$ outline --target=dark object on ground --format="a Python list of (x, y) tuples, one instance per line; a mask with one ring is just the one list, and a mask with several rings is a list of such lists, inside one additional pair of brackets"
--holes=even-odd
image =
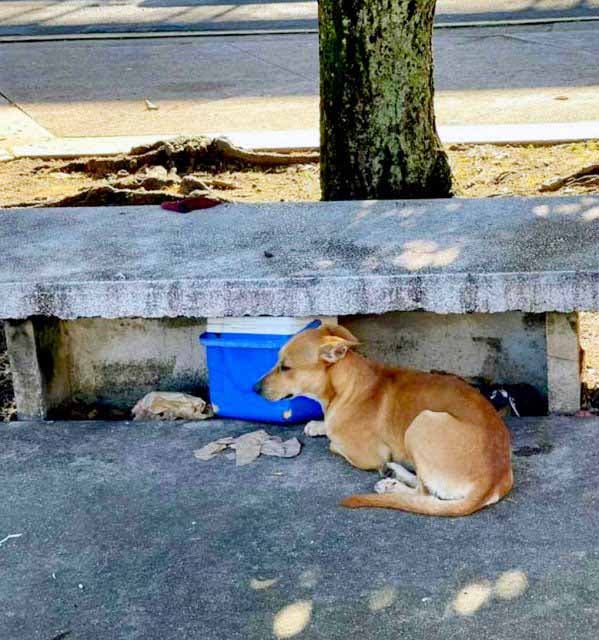
[(528, 457), (541, 454), (547, 454), (552, 451), (553, 447), (550, 443), (544, 443), (538, 446), (523, 446), (518, 448), (514, 450), (514, 455), (520, 457)]
[(16, 419), (16, 411), (12, 381), (5, 338), (4, 330), (0, 322), (0, 422), (7, 422)]
[(506, 411), (507, 415), (526, 416), (539, 416), (546, 415), (548, 410), (547, 403), (540, 392), (536, 388), (531, 385), (523, 383), (517, 384), (489, 384), (482, 382), (475, 382), (474, 384), (492, 403), (498, 411)]
[(264, 257), (267, 258), (273, 258), (274, 256), (275, 255), (268, 251), (264, 251)]
[(599, 389), (590, 388), (586, 385), (582, 385), (582, 397), (581, 406), (588, 409), (595, 410), (599, 410)]

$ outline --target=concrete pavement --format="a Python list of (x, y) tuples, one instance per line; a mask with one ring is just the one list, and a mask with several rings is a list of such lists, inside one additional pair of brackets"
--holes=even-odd
[[(12, 424), (0, 428), (1, 543), (0, 636), (8, 640), (95, 639), (132, 640), (263, 640), (267, 638), (409, 640), (465, 639), (595, 640), (599, 632), (599, 544), (596, 533), (599, 526), (597, 465), (599, 420), (547, 418), (510, 421), (514, 442), (515, 491), (500, 504), (466, 519), (438, 519), (382, 510), (345, 511), (336, 505), (342, 496), (372, 488), (376, 475), (359, 471), (328, 452), (324, 439), (306, 439), (300, 457), (288, 460), (262, 458), (241, 469), (223, 458), (203, 463), (193, 458), (192, 451), (213, 439), (257, 427), (234, 422), (135, 424), (96, 423)], [(284, 435), (299, 435), (300, 429), (285, 428)], [(278, 427), (267, 426), (269, 433), (282, 433)]]
[[(155, 40), (0, 44), (0, 93), (12, 103), (0, 108), (22, 124), (24, 131), (16, 139), (6, 117), (0, 117), (0, 147), (37, 141), (54, 136), (65, 137), (194, 134), (223, 131), (316, 129), (318, 125), (318, 68), (316, 35)], [(435, 33), (437, 103), (437, 120), (440, 125), (479, 125), (587, 121), (599, 120), (599, 81), (594, 60), (599, 59), (599, 27), (576, 30), (549, 31), (539, 28), (515, 32), (508, 30), (466, 30)], [(146, 97), (160, 108), (150, 111), (145, 106)]]
[[(52, 0), (4, 0), (0, 5), (0, 35), (52, 35), (82, 33), (197, 31), (213, 31), (273, 29), (317, 29), (317, 5), (316, 1), (272, 0), (239, 0), (233, 4), (222, 0), (122, 0), (118, 2), (102, 0), (92, 3), (86, 0), (71, 0), (67, 2), (56, 2)], [(516, 20), (532, 20), (599, 17), (599, 0), (475, 0), (439, 0), (437, 4), (437, 25), (447, 25), (468, 22)]]

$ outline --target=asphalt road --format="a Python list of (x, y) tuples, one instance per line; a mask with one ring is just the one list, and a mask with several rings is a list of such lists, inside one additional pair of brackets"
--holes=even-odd
[[(0, 4), (0, 36), (17, 35), (23, 36), (86, 33), (181, 31), (316, 29), (317, 3), (313, 1), (271, 0), (237, 0), (233, 4), (223, 0), (74, 0), (67, 1), (48, 0), (3, 0)], [(492, 21), (599, 17), (599, 0), (438, 0), (437, 23), (442, 24), (476, 21)]]

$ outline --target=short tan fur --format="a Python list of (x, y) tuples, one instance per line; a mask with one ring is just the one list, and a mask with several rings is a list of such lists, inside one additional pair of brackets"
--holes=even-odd
[(259, 383), (259, 393), (271, 400), (303, 395), (317, 399), (323, 406), (324, 422), (310, 422), (304, 431), (308, 435), (326, 435), (330, 441), (330, 449), (360, 469), (379, 470), (386, 466), (396, 476), (378, 481), (374, 493), (347, 497), (340, 503), (346, 507), (383, 507), (436, 516), (465, 516), (496, 502), (509, 492), (513, 484), (509, 430), (492, 405), (474, 388), (458, 377), (384, 366), (365, 358), (354, 351), (359, 342), (348, 330), (340, 326), (323, 325), (300, 333), (282, 348), (277, 365)]

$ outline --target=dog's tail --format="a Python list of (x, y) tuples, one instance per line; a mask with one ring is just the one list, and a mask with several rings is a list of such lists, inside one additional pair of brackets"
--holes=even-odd
[(487, 499), (488, 492), (475, 492), (461, 499), (451, 500), (441, 500), (435, 496), (405, 491), (380, 494), (375, 493), (369, 494), (358, 494), (347, 497), (342, 500), (340, 505), (349, 508), (362, 508), (367, 507), (396, 509), (423, 515), (455, 517), (469, 515), (496, 501), (495, 499)]

